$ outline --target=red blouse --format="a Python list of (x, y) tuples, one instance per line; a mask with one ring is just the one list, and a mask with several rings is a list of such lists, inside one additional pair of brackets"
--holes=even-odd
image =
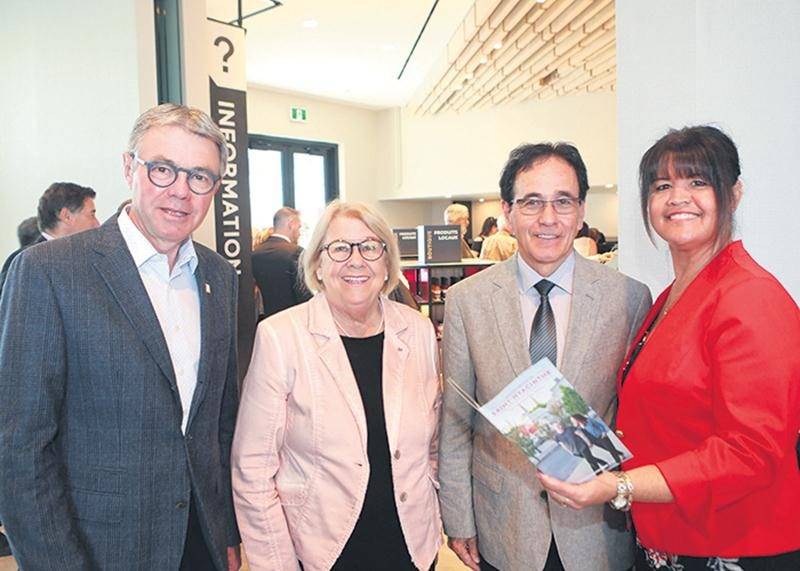
[[(732, 557), (770, 555), (800, 549), (800, 468), (795, 450), (800, 424), (800, 309), (776, 279), (753, 260), (738, 241), (727, 246), (698, 275), (652, 333), (623, 383), (619, 385), (620, 399), (617, 427), (634, 457), (624, 465), (625, 470), (654, 463), (662, 473), (676, 501), (669, 503), (633, 503), (632, 513), (639, 541), (646, 547), (679, 555)], [(665, 303), (669, 288), (659, 296), (637, 336), (637, 340)]]

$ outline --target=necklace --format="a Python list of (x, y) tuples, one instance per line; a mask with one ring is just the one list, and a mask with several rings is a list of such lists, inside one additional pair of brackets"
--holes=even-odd
[(380, 321), (376, 327), (368, 328), (363, 335), (355, 335), (349, 332), (336, 318), (332, 310), (331, 313), (334, 323), (341, 334), (346, 337), (355, 338), (363, 338), (370, 337), (379, 333), (384, 329), (384, 314), (381, 307), (380, 317)]

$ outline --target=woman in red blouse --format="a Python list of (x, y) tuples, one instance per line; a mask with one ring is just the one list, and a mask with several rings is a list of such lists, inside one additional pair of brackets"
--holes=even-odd
[(750, 257), (740, 241), (732, 241), (733, 215), (742, 195), (738, 154), (732, 139), (716, 128), (704, 126), (671, 131), (646, 152), (640, 164), (642, 212), (648, 232), (654, 230), (669, 246), (676, 280), (657, 298), (619, 375), (617, 433), (635, 456), (624, 464), (624, 472), (605, 473), (587, 484), (571, 485), (540, 474), (539, 479), (556, 501), (576, 509), (608, 501), (617, 509), (631, 510), (639, 547), (637, 569), (680, 570), (800, 570), (800, 324), (800, 310), (778, 281)]

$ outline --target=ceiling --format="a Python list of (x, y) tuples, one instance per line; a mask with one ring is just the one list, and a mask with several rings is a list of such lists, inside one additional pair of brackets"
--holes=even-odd
[[(411, 105), (417, 114), (428, 115), (448, 111), (460, 111), (532, 99), (554, 97), (580, 91), (614, 90), (616, 81), (614, 0), (440, 0), (400, 80), (396, 79), (433, 5), (435, 0), (281, 0), (282, 5), (244, 20), (247, 31), (247, 79), (250, 84), (338, 100), (375, 108)], [(229, 22), (237, 18), (237, 0), (207, 0), (208, 17)], [(242, 0), (244, 15), (272, 6), (272, 0)]]
[[(281, 6), (246, 19), (243, 24), (247, 31), (247, 79), (250, 84), (338, 100), (375, 108), (404, 106), (424, 81), (435, 62), (443, 54), (452, 35), (473, 4), (473, 0), (440, 0), (401, 79), (397, 77), (433, 5), (433, 0), (282, 0)], [(237, 17), (237, 0), (207, 0), (208, 17), (229, 22)], [(243, 13), (248, 14), (272, 5), (270, 0), (243, 0)], [(303, 27), (308, 20), (316, 20), (315, 28)]]

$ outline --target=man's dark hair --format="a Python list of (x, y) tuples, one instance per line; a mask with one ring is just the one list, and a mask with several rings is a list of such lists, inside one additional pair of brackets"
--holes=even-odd
[(521, 145), (512, 150), (502, 172), (499, 184), (500, 186), (501, 199), (508, 204), (512, 204), (514, 197), (514, 183), (518, 174), (534, 167), (535, 163), (553, 157), (560, 158), (569, 164), (575, 172), (578, 182), (580, 201), (584, 201), (589, 188), (587, 172), (586, 167), (577, 148), (570, 144), (561, 142), (553, 144), (553, 143), (526, 144)]
[(41, 231), (46, 231), (55, 227), (59, 220), (58, 215), (64, 206), (74, 213), (80, 211), (87, 198), (95, 198), (96, 192), (91, 188), (68, 182), (57, 182), (50, 185), (39, 200), (38, 209), (38, 223)]
[(17, 234), (21, 249), (24, 248), (34, 243), (41, 235), (38, 226), (38, 221), (36, 215), (23, 220), (17, 227)]

